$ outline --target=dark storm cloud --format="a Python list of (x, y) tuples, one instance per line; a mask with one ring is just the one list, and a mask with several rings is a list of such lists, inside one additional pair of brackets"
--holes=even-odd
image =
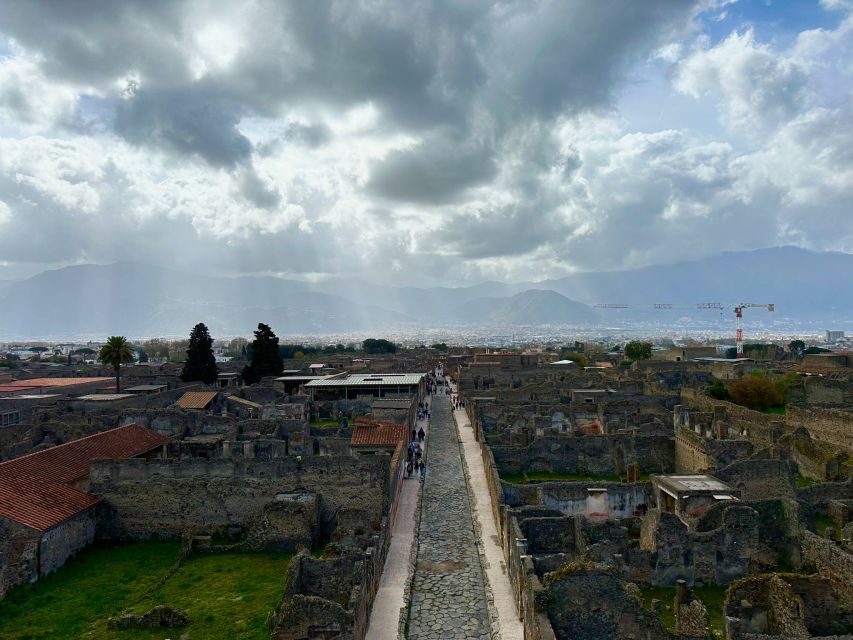
[(479, 144), (459, 144), (442, 136), (430, 138), (413, 149), (394, 151), (373, 169), (368, 187), (374, 194), (391, 199), (422, 203), (448, 203), (468, 188), (486, 182), (495, 175), (497, 169), (492, 150)]
[(185, 154), (196, 154), (215, 166), (232, 167), (248, 158), (252, 150), (251, 142), (236, 129), (245, 109), (232, 99), (207, 88), (191, 85), (173, 89), (142, 89), (126, 99), (118, 102), (115, 117), (115, 131), (132, 143), (139, 145), (151, 145)]
[(171, 0), (135, 0), (124, 2), (105, 2), (98, 0), (28, 0), (23, 2), (5, 2), (0, 5), (0, 31), (12, 37), (23, 46), (42, 55), (46, 72), (60, 79), (95, 85), (113, 80), (133, 69), (147, 76), (168, 75), (174, 79), (187, 78), (184, 50), (181, 42), (185, 5)]
[(280, 193), (262, 181), (258, 176), (254, 169), (251, 168), (244, 171), (241, 180), (240, 187), (240, 191), (243, 196), (257, 207), (264, 209), (273, 209), (278, 207), (281, 203), (282, 199)]

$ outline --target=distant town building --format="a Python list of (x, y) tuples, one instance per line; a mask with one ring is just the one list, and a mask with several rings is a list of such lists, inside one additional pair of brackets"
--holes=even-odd
[(829, 343), (839, 342), (845, 338), (845, 332), (841, 330), (826, 330), (826, 341)]

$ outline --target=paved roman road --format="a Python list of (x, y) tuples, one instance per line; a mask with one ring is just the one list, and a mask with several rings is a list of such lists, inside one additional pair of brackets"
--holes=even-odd
[(476, 544), (477, 538), (473, 526), (473, 513), (462, 465), (461, 447), (448, 396), (436, 396), (432, 398), (425, 478), (423, 487), (421, 521), (417, 536), (418, 550), (412, 587), (407, 636), (409, 640), (486, 640), (491, 636), (484, 575)]

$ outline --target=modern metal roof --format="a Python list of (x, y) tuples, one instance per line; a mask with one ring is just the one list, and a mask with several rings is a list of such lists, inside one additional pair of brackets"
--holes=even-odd
[(411, 386), (418, 385), (426, 374), (424, 373), (386, 373), (382, 374), (352, 374), (346, 377), (336, 377), (309, 381), (304, 387), (309, 388), (342, 387), (349, 387), (361, 386), (365, 387), (386, 386)]
[(689, 492), (693, 493), (702, 492), (709, 492), (719, 493), (731, 491), (731, 486), (712, 476), (703, 474), (701, 475), (666, 475), (654, 476), (659, 484), (678, 492)]
[(134, 394), (128, 393), (102, 393), (100, 394), (88, 394), (77, 397), (76, 400), (100, 402), (106, 402), (136, 397)]

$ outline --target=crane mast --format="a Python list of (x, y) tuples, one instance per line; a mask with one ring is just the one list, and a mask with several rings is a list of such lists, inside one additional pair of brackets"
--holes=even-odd
[(675, 309), (714, 309), (721, 310), (727, 308), (733, 308), (736, 319), (736, 358), (744, 359), (743, 322), (743, 310), (747, 308), (766, 308), (768, 312), (773, 312), (776, 304), (770, 303), (725, 303), (707, 302), (705, 303), (683, 304), (660, 303), (642, 304), (608, 303), (599, 303), (592, 305), (596, 308), (614, 309), (645, 308), (658, 310)]

